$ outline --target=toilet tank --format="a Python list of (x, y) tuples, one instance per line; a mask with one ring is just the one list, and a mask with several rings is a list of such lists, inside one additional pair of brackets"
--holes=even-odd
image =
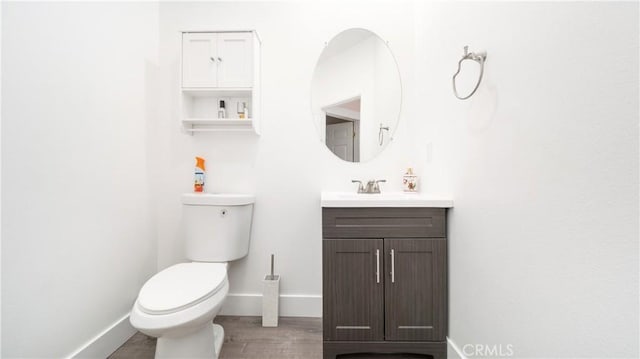
[(249, 194), (220, 194), (198, 193), (187, 193), (182, 196), (183, 209), (182, 216), (186, 256), (189, 260), (207, 262), (226, 262), (242, 258), (248, 254), (253, 208), (255, 197)]

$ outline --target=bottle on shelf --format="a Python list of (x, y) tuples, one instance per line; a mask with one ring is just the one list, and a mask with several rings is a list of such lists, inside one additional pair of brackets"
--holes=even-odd
[(248, 118), (248, 114), (247, 103), (245, 102), (238, 102), (237, 104), (237, 108), (238, 118), (240, 119), (244, 119)]
[(244, 103), (242, 102), (238, 102), (237, 105), (237, 112), (239, 120), (244, 118)]
[(218, 114), (218, 118), (221, 119), (227, 118), (225, 106), (225, 102), (224, 100), (220, 100), (219, 105)]

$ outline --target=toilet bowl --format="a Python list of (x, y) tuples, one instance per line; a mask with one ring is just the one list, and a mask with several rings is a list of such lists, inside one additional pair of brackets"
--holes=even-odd
[(220, 325), (213, 325), (212, 321), (219, 311), (228, 293), (227, 263), (200, 263), (196, 262), (177, 264), (160, 272), (147, 281), (142, 288), (131, 313), (130, 320), (133, 326), (143, 333), (158, 338), (156, 349), (156, 358), (217, 358), (220, 352), (225, 333)]
[(157, 273), (144, 284), (132, 309), (130, 317), (131, 325), (143, 333), (158, 338), (156, 348), (155, 358), (218, 358), (224, 338), (224, 331), (221, 326), (213, 323), (213, 319), (219, 312), (229, 291), (229, 284), (227, 274), (227, 262), (244, 257), (248, 252), (254, 199), (254, 195), (238, 194), (190, 194), (182, 195), (185, 251), (187, 258), (193, 262), (176, 264)]

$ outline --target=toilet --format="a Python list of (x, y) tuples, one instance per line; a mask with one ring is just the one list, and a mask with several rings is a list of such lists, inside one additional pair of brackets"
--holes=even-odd
[(133, 326), (143, 333), (157, 338), (155, 358), (218, 358), (224, 338), (223, 326), (211, 322), (219, 312), (228, 293), (229, 285), (227, 274), (227, 262), (239, 259), (247, 255), (249, 247), (253, 207), (255, 196), (247, 194), (222, 194), (190, 193), (182, 195), (185, 254), (190, 262), (176, 264), (161, 271), (148, 280), (141, 289), (131, 312), (130, 321)]

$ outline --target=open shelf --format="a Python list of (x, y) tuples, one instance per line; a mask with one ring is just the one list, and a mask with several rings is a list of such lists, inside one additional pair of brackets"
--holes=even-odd
[(230, 97), (247, 98), (251, 97), (252, 92), (253, 88), (182, 88), (182, 93), (194, 97)]
[(231, 132), (254, 132), (254, 126), (253, 119), (214, 119), (192, 118), (182, 119), (182, 121), (185, 131), (190, 132), (222, 132), (226, 131)]

